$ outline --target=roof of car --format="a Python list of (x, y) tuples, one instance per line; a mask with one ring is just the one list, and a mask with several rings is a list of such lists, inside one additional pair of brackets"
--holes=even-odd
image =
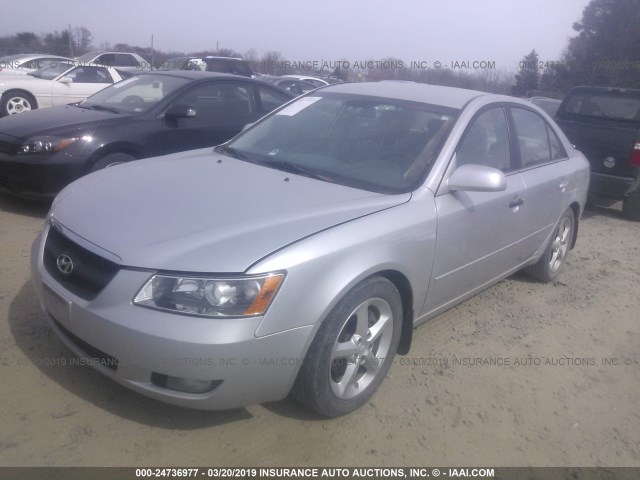
[(459, 109), (463, 107), (471, 100), (479, 96), (490, 95), (486, 92), (450, 87), (431, 85), (406, 81), (382, 81), (378, 82), (343, 83), (322, 87), (321, 91), (375, 96), (410, 101), (416, 101)]
[(155, 70), (153, 71), (146, 71), (137, 73), (134, 75), (151, 75), (172, 76), (193, 79), (200, 79), (216, 77), (224, 78), (245, 79), (254, 80), (250, 78), (243, 76), (226, 73), (218, 72), (194, 70)]

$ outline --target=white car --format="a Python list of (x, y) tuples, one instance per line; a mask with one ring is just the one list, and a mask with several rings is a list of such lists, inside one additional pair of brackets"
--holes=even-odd
[(74, 59), (79, 66), (92, 66), (97, 65), (114, 67), (122, 71), (137, 73), (147, 70), (151, 70), (151, 63), (147, 61), (142, 57), (136, 53), (105, 51), (92, 51)]
[(2, 57), (0, 59), (0, 74), (16, 74), (25, 75), (41, 68), (45, 68), (55, 66), (60, 63), (67, 65), (73, 64), (73, 59), (56, 55), (44, 54), (18, 54)]
[(68, 64), (59, 63), (55, 66), (41, 69), (27, 75), (9, 75), (0, 78), (0, 116), (11, 115), (35, 109), (68, 104), (80, 101), (114, 83), (118, 82), (124, 78), (124, 74), (111, 67), (99, 66), (77, 66), (69, 68)]
[(331, 84), (325, 80), (320, 78), (302, 75), (284, 75), (283, 77), (293, 78), (299, 80), (307, 82), (319, 87), (325, 86)]

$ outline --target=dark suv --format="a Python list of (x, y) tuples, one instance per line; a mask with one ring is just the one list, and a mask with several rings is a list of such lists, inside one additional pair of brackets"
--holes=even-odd
[(230, 57), (208, 56), (204, 57), (191, 57), (179, 57), (168, 60), (160, 67), (160, 70), (198, 70), (234, 74), (249, 77), (253, 77), (254, 73), (248, 61), (244, 60), (240, 58)]
[(555, 119), (570, 140), (589, 160), (591, 167), (591, 179), (590, 194), (623, 200), (623, 212), (626, 217), (640, 220), (640, 90), (610, 88), (604, 87), (574, 87), (563, 100)]

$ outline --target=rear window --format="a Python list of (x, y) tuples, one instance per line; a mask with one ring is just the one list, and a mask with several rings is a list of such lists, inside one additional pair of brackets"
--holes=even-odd
[(640, 94), (628, 92), (580, 92), (571, 95), (567, 100), (564, 109), (564, 113), (571, 115), (578, 115), (582, 116), (615, 120), (636, 121), (640, 121)]

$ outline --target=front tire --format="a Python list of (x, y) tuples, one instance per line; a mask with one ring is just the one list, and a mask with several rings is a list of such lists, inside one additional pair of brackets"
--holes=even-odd
[(537, 263), (526, 268), (525, 272), (536, 279), (546, 283), (556, 280), (565, 264), (570, 250), (573, 239), (575, 224), (575, 216), (572, 209), (568, 208), (563, 214), (556, 226), (550, 241), (541, 257)]
[(371, 277), (356, 286), (342, 298), (329, 314), (319, 329), (305, 358), (292, 392), (298, 400), (324, 416), (335, 417), (349, 413), (364, 405), (374, 394), (384, 379), (393, 361), (400, 339), (403, 315), (402, 300), (396, 287), (384, 277)]
[(123, 153), (112, 153), (104, 156), (96, 161), (89, 171), (90, 173), (120, 164), (135, 160), (135, 158), (131, 155)]
[(37, 109), (37, 103), (34, 97), (30, 93), (19, 91), (8, 91), (3, 94), (0, 103), (0, 116), (14, 115), (28, 111)]

